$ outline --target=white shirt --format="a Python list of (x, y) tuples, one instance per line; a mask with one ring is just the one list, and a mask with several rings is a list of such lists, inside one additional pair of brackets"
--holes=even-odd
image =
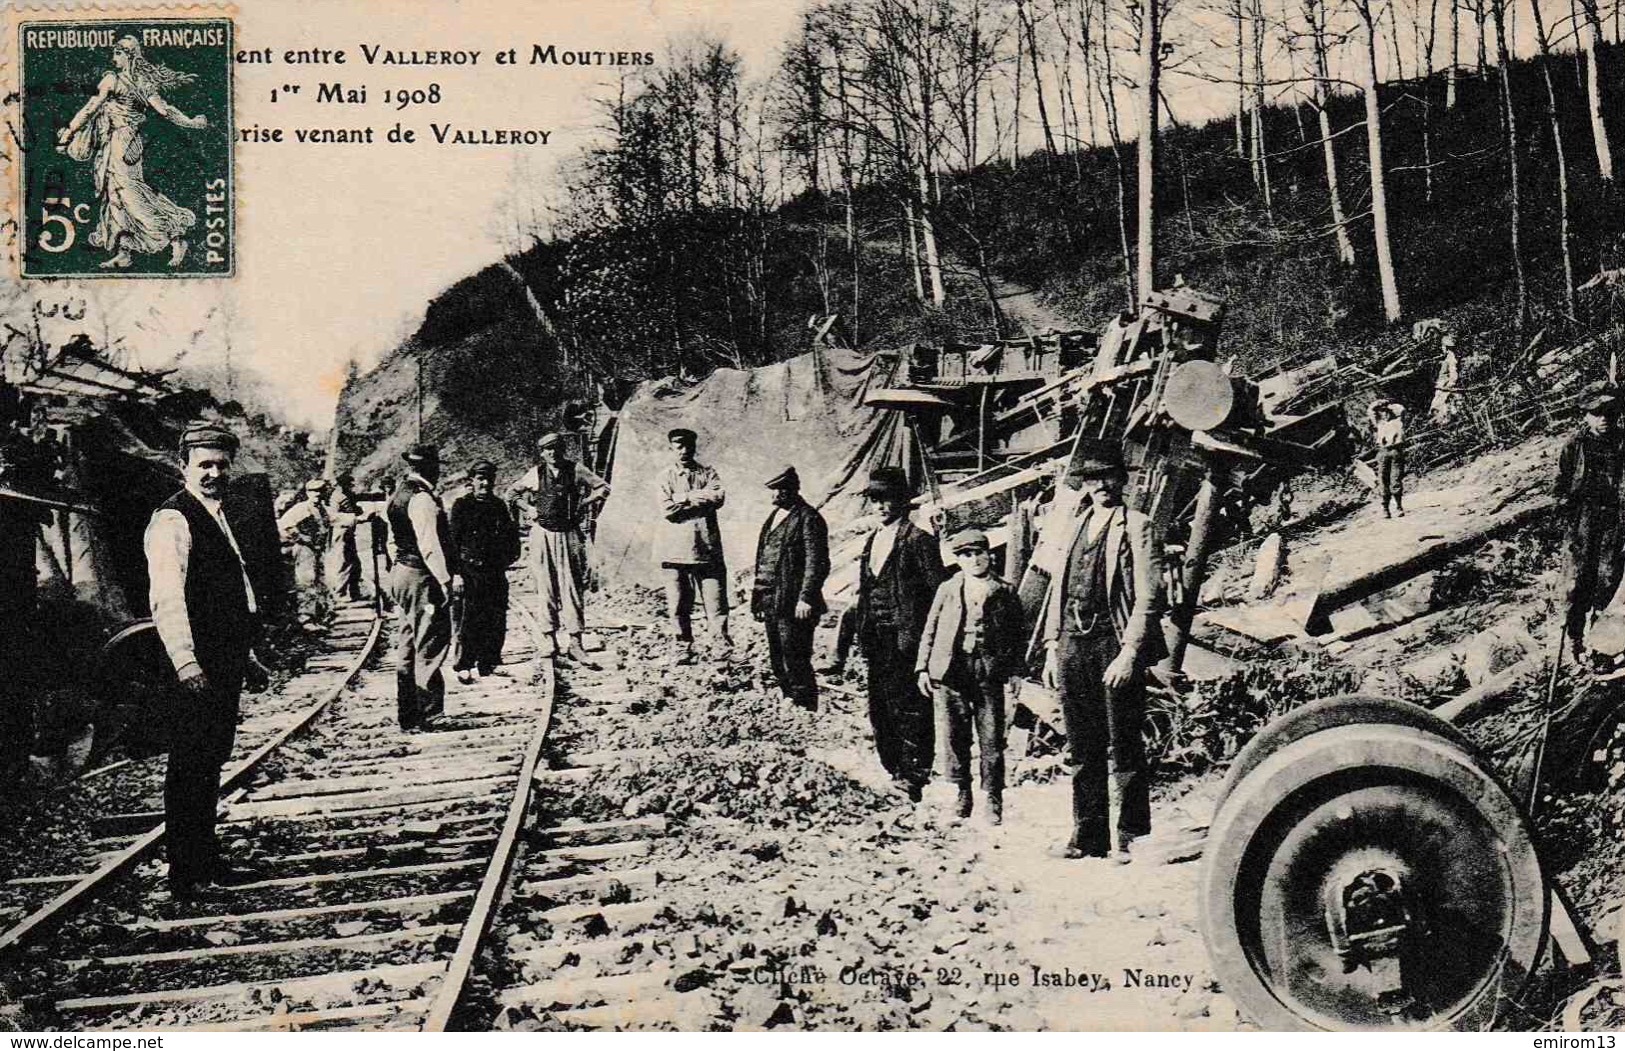
[(870, 550), (869, 567), (870, 574), (878, 576), (885, 565), (895, 544), (896, 539), (902, 520), (901, 518), (894, 522), (883, 526), (876, 530)]
[[(197, 666), (190, 617), (186, 606), (185, 585), (192, 540), (187, 520), (179, 510), (162, 508), (152, 516), (144, 536), (144, 547), (150, 578), (149, 598), (154, 624), (177, 672), (184, 672), (187, 665)], [(243, 571), (243, 580), (249, 612), (257, 612), (257, 601), (240, 548), (225, 516), (221, 504), (189, 488), (188, 492), (198, 500), (220, 526)]]
[[(416, 536), (419, 552), (428, 570), (443, 589), (450, 589), (451, 575), (446, 555), (441, 545), (441, 539), (438, 523), (441, 511), (440, 505), (431, 492), (418, 488), (410, 498), (407, 507), (408, 517)], [(427, 481), (413, 473), (409, 478), (418, 480), (423, 486), (428, 486)]]
[(960, 575), (963, 581), (964, 617), (962, 624), (963, 646), (969, 652), (979, 640), (986, 600), (991, 590), (993, 577), (991, 573), (981, 577), (972, 576), (967, 572), (961, 571)]

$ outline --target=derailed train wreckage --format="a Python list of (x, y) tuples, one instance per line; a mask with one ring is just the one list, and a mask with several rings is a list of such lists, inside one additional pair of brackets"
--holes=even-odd
[[(1484, 1028), (1525, 985), (1555, 930), (1561, 958), (1581, 963), (1587, 950), (1541, 870), (1527, 817), (1507, 786), (1452, 724), (1414, 703), (1349, 695), (1317, 701), (1287, 714), (1260, 732), (1234, 761), (1206, 838), (1200, 892), (1201, 925), (1218, 982), (1251, 1019), (1269, 1028)], [(1314, 367), (1250, 383), (1217, 351), (1224, 306), (1193, 289), (1179, 287), (1147, 297), (1139, 316), (1115, 319), (1099, 340), (1075, 332), (981, 346), (912, 351), (867, 403), (905, 413), (914, 444), (910, 465), (930, 494), (923, 510), (947, 530), (968, 522), (993, 526), (1033, 624), (1081, 497), (1063, 482), (1080, 438), (1119, 441), (1133, 473), (1127, 498), (1154, 519), (1166, 536), (1166, 660), (1151, 672), (1166, 690), (1177, 692), (1211, 552), (1245, 523), (1250, 507), (1290, 498), (1290, 478), (1301, 471), (1349, 468), (1354, 452), (1343, 406), (1314, 381)], [(1021, 700), (1044, 717), (1044, 692), (1027, 683)]]

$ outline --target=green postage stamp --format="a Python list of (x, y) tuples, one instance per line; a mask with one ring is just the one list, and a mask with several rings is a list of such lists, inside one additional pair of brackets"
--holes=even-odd
[(154, 18), (21, 22), (17, 24), (23, 147), (20, 175), (22, 277), (224, 277), (234, 273), (235, 224), (232, 149), (232, 23), (228, 18)]

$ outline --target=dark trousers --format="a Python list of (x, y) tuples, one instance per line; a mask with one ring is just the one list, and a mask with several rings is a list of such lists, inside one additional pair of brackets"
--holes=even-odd
[(1403, 510), (1405, 463), (1405, 451), (1403, 447), (1382, 447), (1378, 449), (1377, 461), (1378, 473), (1383, 506), (1386, 512), (1391, 500), (1396, 509)]
[(866, 634), (862, 641), (867, 670), (869, 716), (876, 748), (882, 766), (895, 780), (922, 787), (929, 782), (934, 758), (934, 725), (932, 701), (918, 691), (914, 651), (897, 649), (896, 629), (878, 625), (877, 637)]
[(792, 616), (782, 616), (770, 613), (764, 616), (762, 623), (766, 633), (771, 668), (780, 688), (796, 705), (816, 711), (818, 691), (812, 664), (813, 635), (816, 624), (816, 618), (797, 619)]
[(398, 611), (394, 623), (393, 653), (397, 670), (397, 703), (399, 724), (404, 729), (411, 729), (444, 712), (444, 678), (441, 670), (450, 648), (450, 617), (447, 599), (439, 584), (426, 569), (397, 561), (389, 577), (390, 594)]
[(490, 674), (500, 663), (506, 634), (509, 582), (505, 571), (465, 565), (459, 640), (459, 653), (453, 670), (477, 669), (482, 675)]
[[(1057, 650), (1063, 718), (1075, 772), (1073, 776), (1073, 845), (1088, 855), (1103, 856), (1133, 837), (1150, 832), (1149, 786), (1143, 736), (1144, 710), (1144, 682), (1139, 671), (1127, 685), (1117, 690), (1105, 687), (1104, 672), (1119, 651), (1119, 642), (1111, 631), (1098, 631), (1086, 636), (1062, 635)], [(1119, 809), (1116, 816), (1117, 844), (1111, 843), (1111, 784), (1116, 781)]]
[(988, 663), (979, 655), (956, 655), (943, 682), (942, 695), (948, 722), (948, 754), (946, 758), (946, 779), (967, 791), (971, 783), (970, 753), (973, 730), (978, 742), (981, 787), (990, 800), (1001, 800), (1004, 783), (1004, 756), (1006, 737), (1004, 696), (1006, 680), (992, 673)]
[(207, 882), (219, 860), (215, 828), (222, 767), (231, 755), (239, 711), (241, 673), (232, 681), (212, 680), (210, 691), (200, 695), (180, 691), (173, 703), (168, 730), (168, 758), (164, 790), (166, 846), (171, 884)]

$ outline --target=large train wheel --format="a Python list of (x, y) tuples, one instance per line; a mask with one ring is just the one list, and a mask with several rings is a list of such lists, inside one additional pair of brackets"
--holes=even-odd
[(1452, 725), (1421, 706), (1408, 702), (1366, 695), (1344, 695), (1314, 701), (1292, 710), (1269, 724), (1252, 739), (1233, 760), (1215, 805), (1218, 810), (1244, 779), (1263, 762), (1278, 751), (1312, 734), (1335, 727), (1359, 724), (1384, 724), (1407, 727), (1428, 732), (1452, 742), (1470, 754), (1476, 754), (1473, 745)]
[(1253, 769), (1221, 809), (1208, 836), (1201, 877), (1201, 925), (1217, 979), (1245, 1013), (1268, 1029), (1428, 1028), (1478, 1029), (1492, 1025), (1503, 997), (1517, 995), (1538, 960), (1548, 923), (1548, 896), (1530, 836), (1518, 808), (1491, 775), (1452, 742), (1413, 727), (1369, 724), (1327, 728), (1281, 748)]

